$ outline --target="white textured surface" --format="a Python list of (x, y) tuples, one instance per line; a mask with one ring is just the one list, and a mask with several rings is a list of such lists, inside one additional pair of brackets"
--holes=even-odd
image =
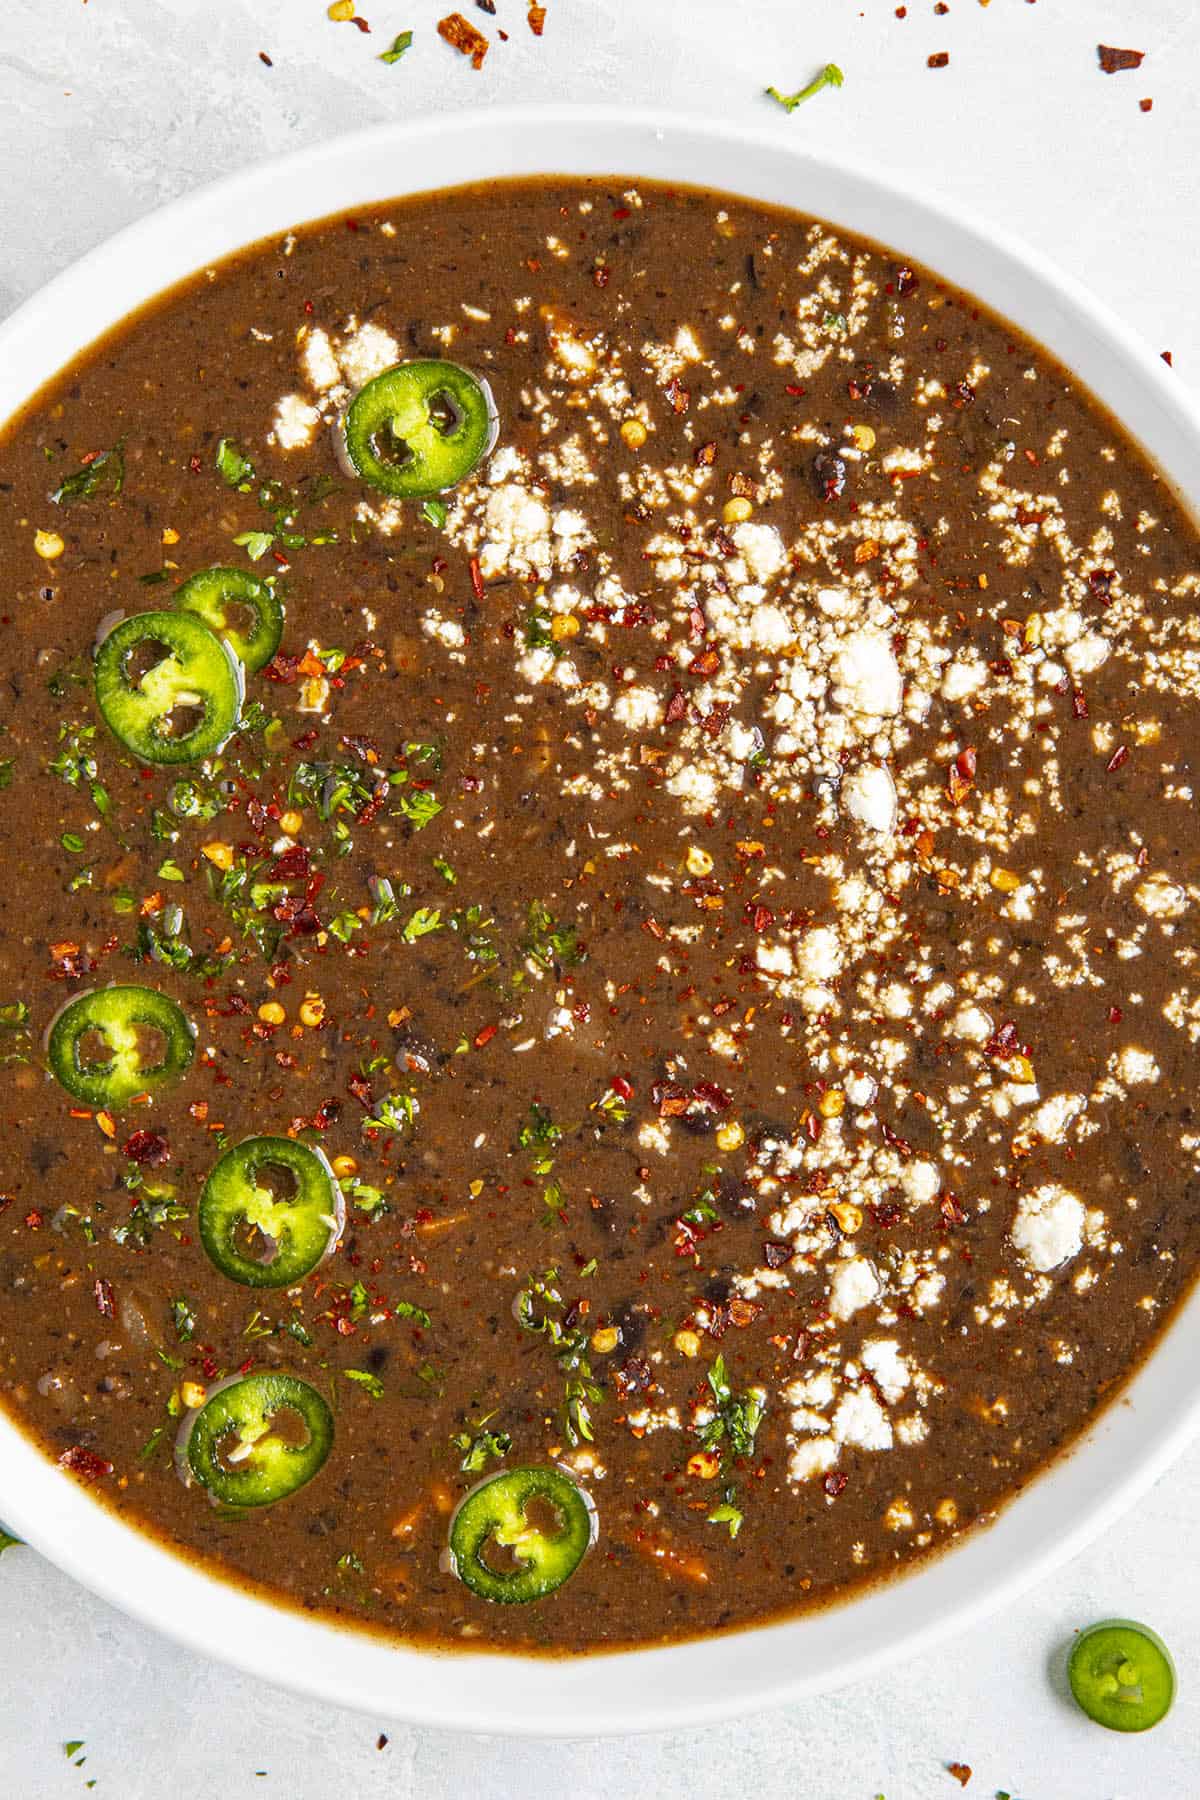
[[(1200, 148), (1200, 18), (1193, 0), (1057, 0), (953, 0), (945, 18), (917, 0), (899, 22), (889, 0), (549, 0), (545, 38), (528, 33), (525, 0), (498, 0), (494, 21), (460, 4), (488, 33), (509, 29), (478, 76), (434, 36), (434, 0), (363, 0), (373, 35), (327, 22), (323, 0), (0, 0), (0, 315), (113, 229), (201, 181), (271, 153), (368, 123), (468, 104), (540, 99), (628, 100), (766, 122), (914, 173), (1057, 255), (1161, 349), (1172, 348), (1179, 378), (1200, 383), (1200, 319), (1194, 302)], [(954, 1800), (949, 1759), (974, 1766), (967, 1800), (992, 1800), (999, 1788), (1022, 1800), (1187, 1800), (1200, 1791), (1200, 1587), (1194, 1553), (1200, 1450), (1119, 1529), (1001, 1619), (882, 1683), (698, 1735), (526, 1746), (397, 1728), (381, 1753), (372, 1722), (291, 1699), (190, 1656), (123, 1619), (22, 1548), (0, 1560), (0, 1795), (7, 1800), (78, 1800), (92, 1776), (98, 1800), (335, 1800), (441, 1800), (569, 1793), (586, 1800), (716, 1800), (738, 1790), (815, 1800)], [(1074, 1626), (1113, 1612), (1151, 1620), (1176, 1649), (1185, 1690), (1170, 1721), (1150, 1738), (1125, 1741), (1089, 1728), (1063, 1700), (1059, 1652)], [(796, 86), (832, 57), (848, 82), (788, 119), (758, 97), (766, 81)], [(1104, 78), (1095, 65), (1097, 40), (1147, 50), (1142, 70)], [(392, 69), (374, 57), (405, 26), (417, 33), (413, 51)], [(71, 1767), (60, 1748), (66, 1738), (86, 1739), (86, 1767)], [(926, 55), (945, 49), (951, 66), (929, 72)]]

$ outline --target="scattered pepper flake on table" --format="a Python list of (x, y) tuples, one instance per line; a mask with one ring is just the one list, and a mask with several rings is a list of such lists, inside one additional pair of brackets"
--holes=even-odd
[(767, 88), (765, 93), (790, 113), (803, 103), (813, 97), (825, 87), (840, 88), (844, 82), (844, 73), (836, 64), (828, 63), (805, 87), (790, 95), (785, 95), (773, 86)]
[(547, 9), (544, 5), (531, 4), (528, 10), (527, 18), (531, 30), (534, 35), (539, 37), (543, 35), (545, 24)]
[(946, 1765), (948, 1773), (954, 1777), (964, 1788), (970, 1782), (973, 1772), (971, 1766), (960, 1762), (952, 1762)]
[(929, 55), (927, 59), (927, 66), (931, 69), (939, 69), (948, 66), (950, 59), (948, 52), (942, 52)]
[(1096, 49), (1101, 70), (1107, 74), (1138, 68), (1144, 59), (1144, 52), (1099, 44)]
[(481, 69), (489, 48), (489, 40), (460, 13), (455, 12), (438, 21), (437, 33), (453, 48), (470, 57), (473, 69)]

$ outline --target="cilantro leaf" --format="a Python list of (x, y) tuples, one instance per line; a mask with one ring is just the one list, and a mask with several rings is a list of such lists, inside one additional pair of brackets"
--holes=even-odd
[(380, 1399), (384, 1396), (384, 1386), (377, 1376), (367, 1371), (354, 1368), (347, 1368), (342, 1371), (343, 1375), (348, 1379), (363, 1387), (374, 1401)]
[(792, 95), (785, 95), (773, 86), (766, 88), (766, 94), (791, 113), (800, 105), (813, 97), (825, 87), (840, 88), (844, 82), (844, 74), (837, 65), (829, 63), (805, 86)]
[(412, 45), (414, 33), (410, 30), (405, 30), (398, 34), (389, 49), (380, 55), (379, 60), (389, 65), (394, 64), (402, 58)]
[(122, 443), (118, 442), (113, 448), (95, 455), (75, 473), (65, 479), (50, 497), (55, 504), (66, 505), (93, 498), (103, 487), (107, 487), (114, 498), (122, 491), (125, 477), (125, 468)]

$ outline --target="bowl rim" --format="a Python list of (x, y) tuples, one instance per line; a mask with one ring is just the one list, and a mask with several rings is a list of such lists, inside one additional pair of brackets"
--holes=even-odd
[[(715, 1637), (587, 1657), (537, 1658), (420, 1649), (329, 1624), (242, 1590), (177, 1556), (93, 1500), (0, 1411), (0, 1513), (34, 1547), (100, 1597), (187, 1646), (280, 1686), (386, 1718), (467, 1731), (538, 1737), (589, 1736), (699, 1725), (860, 1680), (984, 1618), (1073, 1556), (1139, 1498), (1200, 1431), (1200, 1390), (1188, 1379), (1200, 1333), (1200, 1290), (1181, 1304), (1149, 1360), (1074, 1446), (1005, 1507), (993, 1523), (893, 1580), (824, 1610)], [(838, 217), (827, 196), (905, 221), (894, 248), (972, 292), (979, 290), (923, 248), (943, 231), (954, 253), (1044, 299), (1087, 356), (1116, 353), (1113, 380), (1079, 377), (1115, 410), (1125, 391), (1144, 428), (1122, 411), (1123, 429), (1140, 441), (1189, 503), (1200, 503), (1200, 408), (1135, 332), (1044, 254), (915, 182), (840, 153), (814, 153), (807, 140), (770, 130), (616, 105), (534, 105), (432, 115), (327, 139), (206, 184), (131, 223), (64, 270), (0, 324), (0, 422), (21, 409), (59, 369), (133, 308), (110, 298), (133, 286), (148, 301), (205, 264), (303, 222), (372, 202), (359, 193), (312, 210), (304, 198), (334, 169), (376, 168), (375, 203), (476, 180), (588, 173), (659, 181), (689, 147), (706, 146), (728, 174), (711, 188), (760, 200), (768, 178), (746, 181), (741, 165), (808, 175), (793, 205), (890, 245), (891, 237)], [(517, 140), (546, 148), (534, 161), (496, 168), (497, 145)], [(80, 330), (75, 318), (83, 297), (116, 305), (110, 317)], [(144, 277), (165, 242), (174, 242), (177, 269), (168, 279)], [(476, 171), (448, 183), (433, 173), (452, 151)], [(226, 248), (189, 258), (181, 243), (206, 243), (205, 233)], [(606, 142), (612, 153), (578, 162), (592, 140)], [(261, 223), (287, 193), (286, 218)], [(1075, 365), (1064, 341), (1050, 346), (1068, 368)], [(984, 287), (979, 296), (996, 311), (1010, 312)], [(249, 232), (233, 223), (252, 209), (256, 224)]]

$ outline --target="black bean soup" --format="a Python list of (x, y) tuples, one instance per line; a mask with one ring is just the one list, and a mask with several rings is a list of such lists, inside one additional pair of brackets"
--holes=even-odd
[(129, 320), (51, 384), (7, 430), (0, 459), (3, 671), (0, 936), (0, 1389), (10, 1414), (99, 1499), (185, 1553), (298, 1606), (416, 1640), (563, 1651), (659, 1641), (809, 1608), (903, 1567), (987, 1519), (1085, 1426), (1155, 1340), (1200, 1256), (1196, 757), (1200, 703), (1197, 534), (1162, 479), (1079, 383), (1017, 332), (927, 272), (807, 217), (625, 179), (490, 184), (329, 220), (209, 268)]

